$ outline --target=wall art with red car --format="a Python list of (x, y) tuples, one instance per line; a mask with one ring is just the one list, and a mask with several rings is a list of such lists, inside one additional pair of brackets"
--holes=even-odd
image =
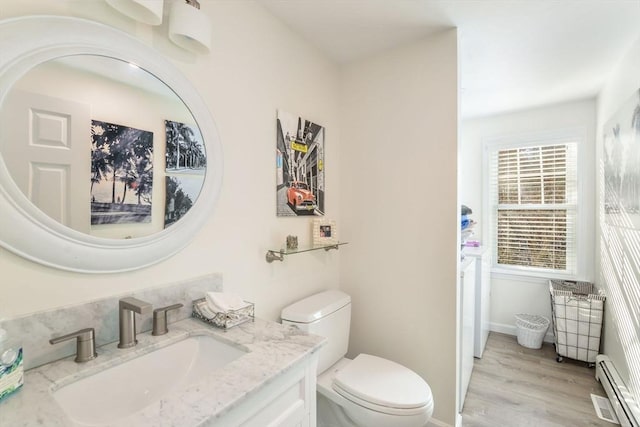
[(324, 170), (324, 127), (298, 116), (278, 110), (277, 115), (276, 182), (277, 200), (277, 216), (299, 216), (303, 215), (318, 216), (324, 216), (325, 183)]

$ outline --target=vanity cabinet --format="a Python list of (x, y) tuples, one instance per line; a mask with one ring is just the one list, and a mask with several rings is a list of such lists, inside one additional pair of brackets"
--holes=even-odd
[[(259, 319), (225, 330), (210, 327), (197, 319), (188, 318), (171, 324), (170, 332), (161, 336), (153, 336), (148, 332), (137, 334), (138, 343), (135, 349), (117, 349), (117, 341), (97, 348), (99, 358), (79, 365), (70, 356), (25, 371), (25, 387), (9, 399), (0, 402), (0, 426), (37, 426), (44, 420), (47, 426), (107, 425), (114, 426), (156, 426), (161, 425), (187, 427), (316, 427), (316, 376), (319, 351), (326, 339), (275, 323)], [(186, 375), (166, 376), (167, 360), (172, 360), (186, 348), (180, 345), (186, 340), (198, 341), (198, 351), (228, 353), (233, 346), (242, 353), (233, 352), (237, 358), (225, 362), (223, 357), (216, 363), (217, 355), (200, 354), (194, 359), (188, 356), (174, 366)], [(125, 396), (126, 404), (112, 398), (121, 379), (140, 369), (140, 365), (146, 368), (140, 372), (139, 383), (148, 384)], [(89, 381), (88, 388), (97, 392), (87, 396), (85, 387), (61, 404), (54, 394), (80, 381)], [(128, 366), (127, 372), (117, 369)], [(34, 323), (41, 323), (39, 318), (34, 318)], [(87, 411), (89, 403), (94, 406)], [(199, 345), (208, 342), (212, 345)]]
[(248, 398), (226, 415), (222, 415), (220, 419), (211, 419), (207, 425), (218, 427), (316, 427), (316, 384), (317, 354), (313, 354), (308, 362), (294, 367), (279, 377), (268, 386)]

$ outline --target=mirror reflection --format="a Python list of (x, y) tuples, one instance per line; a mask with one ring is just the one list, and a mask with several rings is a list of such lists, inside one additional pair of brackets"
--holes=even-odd
[(15, 183), (27, 198), (50, 217), (78, 231), (100, 237), (121, 239), (141, 237), (158, 232), (179, 220), (195, 203), (203, 183), (207, 160), (202, 136), (188, 108), (168, 86), (146, 71), (121, 60), (101, 56), (78, 55), (63, 57), (40, 64), (21, 77), (4, 99), (0, 112), (0, 153)]

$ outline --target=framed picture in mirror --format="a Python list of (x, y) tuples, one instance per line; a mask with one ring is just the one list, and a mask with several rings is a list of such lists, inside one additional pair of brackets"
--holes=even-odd
[(91, 225), (136, 223), (150, 223), (153, 187), (153, 132), (122, 125), (96, 120), (91, 120)]

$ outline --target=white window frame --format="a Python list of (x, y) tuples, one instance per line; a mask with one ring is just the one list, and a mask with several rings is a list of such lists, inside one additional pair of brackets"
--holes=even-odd
[[(582, 129), (566, 129), (547, 132), (540, 132), (497, 137), (483, 140), (483, 216), (482, 233), (492, 253), (492, 274), (507, 278), (510, 276), (538, 278), (569, 279), (574, 280), (582, 276), (585, 271), (584, 263), (587, 258), (585, 245), (581, 244), (585, 231), (586, 217), (586, 207), (582, 204), (585, 199), (583, 194), (584, 170), (584, 149), (586, 138), (586, 131)], [(493, 152), (501, 150), (522, 148), (532, 146), (557, 145), (576, 142), (577, 152), (577, 190), (577, 210), (575, 230), (575, 271), (563, 271), (552, 269), (544, 269), (536, 267), (497, 265), (497, 245), (494, 238), (496, 232), (493, 228), (498, 225), (494, 218), (495, 213), (491, 204), (491, 164), (490, 159)]]

